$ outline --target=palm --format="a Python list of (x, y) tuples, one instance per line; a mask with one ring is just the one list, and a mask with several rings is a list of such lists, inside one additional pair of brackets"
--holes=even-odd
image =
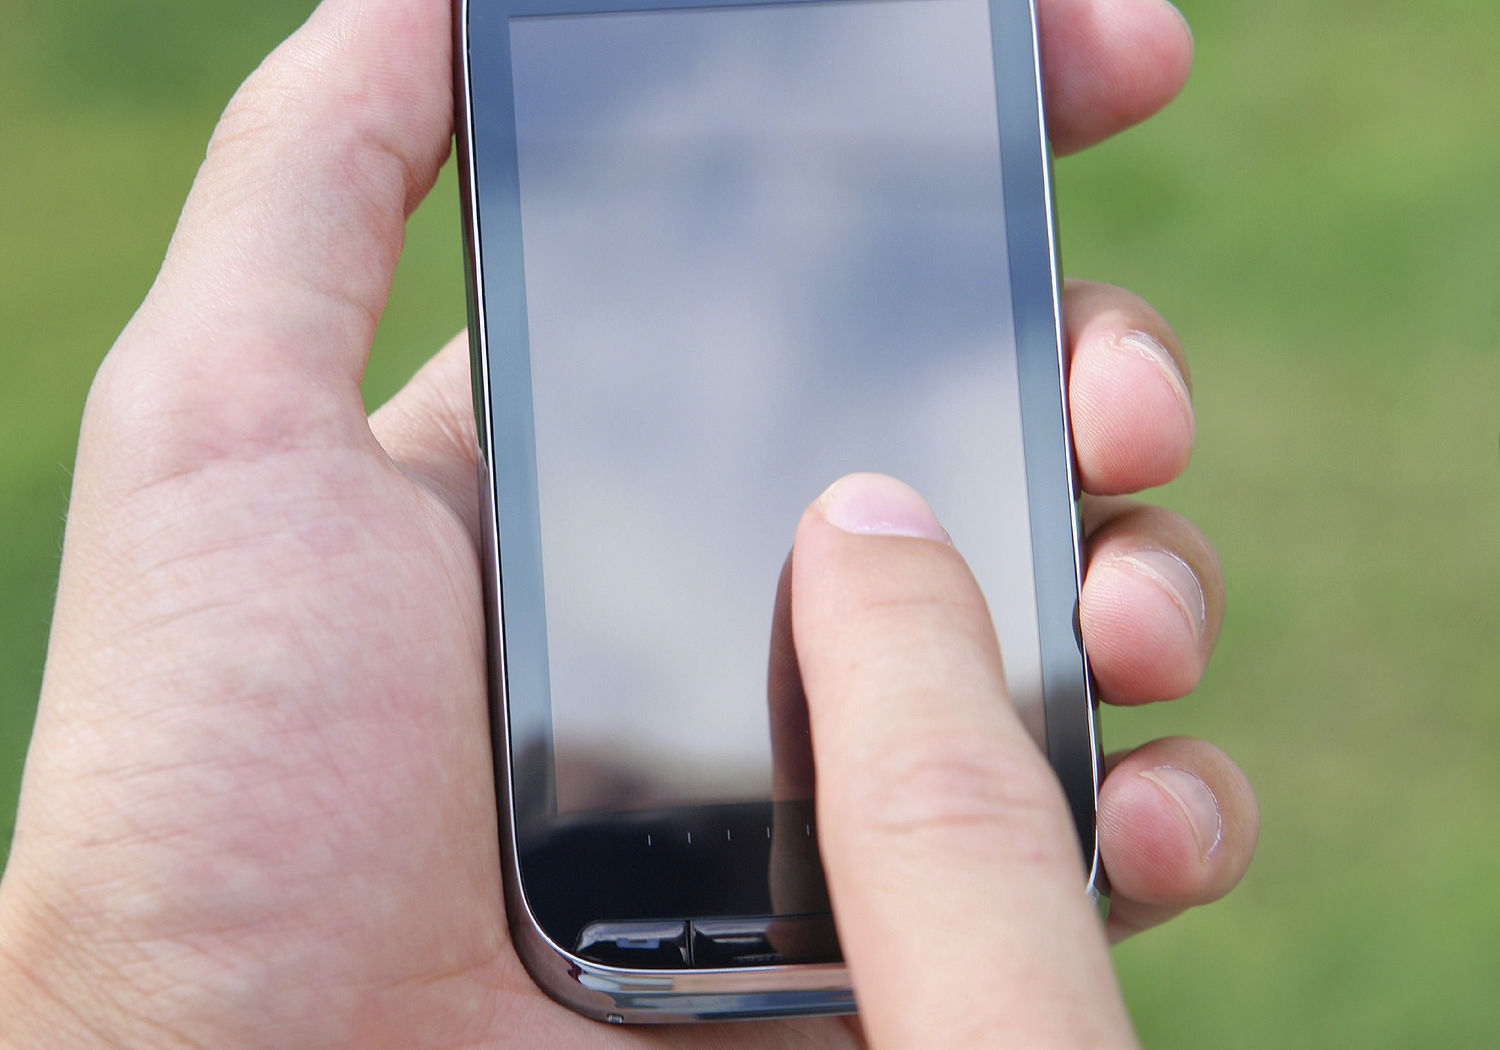
[[(79, 492), (68, 548), (107, 559), (120, 585), (101, 594), (97, 579), (64, 578), (56, 630), (60, 646), (88, 646), (97, 656), (83, 670), (52, 673), (40, 742), (73, 705), (87, 703), (99, 716), (73, 726), (65, 760), (32, 771), (46, 800), (38, 834), (50, 842), (33, 877), (81, 884), (82, 903), (99, 919), (128, 915), (119, 965), (136, 960), (146, 994), (179, 990), (178, 1033), (217, 1046), (253, 1028), (280, 1045), (443, 1046), (474, 1038), (476, 1026), (494, 1018), (486, 1045), (583, 1045), (631, 1035), (585, 1022), (545, 999), (522, 970), (505, 936), (485, 699), (484, 626), (474, 542), (462, 512), (404, 473), (368, 435), (328, 449), (323, 434), (279, 434), (265, 446), (225, 431), (221, 416), (207, 413), (178, 422), (179, 435), (198, 435), (201, 462), (108, 492), (108, 529), (95, 531), (98, 492)], [(721, 1031), (725, 1044), (756, 1045), (763, 1029), (733, 1025)], [(91, 681), (86, 668), (144, 665), (149, 673)], [(144, 722), (162, 727), (129, 747), (121, 727)], [(90, 866), (94, 878), (48, 869), (48, 857)], [(129, 449), (124, 441), (100, 454), (113, 459)]]

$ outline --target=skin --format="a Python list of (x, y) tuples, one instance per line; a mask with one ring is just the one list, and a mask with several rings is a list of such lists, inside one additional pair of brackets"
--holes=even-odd
[[(19, 1047), (558, 1047), (655, 1044), (699, 1047), (1130, 1046), (1134, 1040), (1110, 970), (1105, 942), (1222, 895), (1241, 878), (1257, 835), (1255, 800), (1234, 763), (1206, 742), (1169, 738), (1114, 758), (1100, 801), (1102, 847), (1116, 893), (1107, 931), (1078, 894), (1077, 855), (1055, 780), (1010, 713), (989, 618), (962, 560), (909, 489), (882, 477), (846, 478), (811, 506), (797, 530), (792, 608), (813, 730), (829, 885), (864, 1015), (853, 1019), (621, 1030), (580, 1019), (538, 993), (511, 952), (502, 911), (486, 717), (472, 425), (462, 338), (447, 346), (387, 405), (367, 420), (357, 388), (402, 242), (404, 220), (431, 186), (451, 142), (450, 22), (447, 0), (330, 0), (246, 82), (222, 118), (155, 287), (101, 367), (85, 411), (48, 662), (10, 862), (0, 886), (0, 1045)], [(1188, 460), (1193, 422), (1181, 350), (1165, 321), (1132, 294), (1077, 282), (1066, 293), (1072, 344), (1072, 411), (1091, 534), (1081, 620), (1105, 700), (1130, 704), (1179, 696), (1196, 684), (1222, 619), (1223, 585), (1212, 547), (1187, 521), (1122, 496), (1173, 477)], [(1080, 148), (1143, 118), (1175, 95), (1187, 73), (1192, 41), (1176, 11), (1157, 0), (1041, 0), (1052, 136), (1060, 149)]]

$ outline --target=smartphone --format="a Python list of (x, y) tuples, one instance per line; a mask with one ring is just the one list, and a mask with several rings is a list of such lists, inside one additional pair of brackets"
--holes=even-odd
[(541, 988), (582, 1014), (619, 1023), (847, 1012), (855, 1008), (819, 861), (810, 741), (788, 620), (789, 544), (802, 509), (839, 475), (866, 469), (900, 476), (926, 495), (971, 565), (993, 612), (1013, 701), (1065, 787), (1081, 842), (1080, 892), (1100, 891), (1094, 815), (1100, 764), (1090, 680), (1078, 626), (1080, 533), (1065, 395), (1066, 363), (1033, 5), (1027, 0), (456, 0), (456, 99), (490, 625), (493, 736), (507, 910), (515, 949)]

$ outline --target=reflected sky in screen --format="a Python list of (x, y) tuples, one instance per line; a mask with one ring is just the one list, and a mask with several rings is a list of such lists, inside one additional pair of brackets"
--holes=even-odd
[(510, 24), (560, 809), (767, 798), (771, 782), (765, 670), (777, 578), (801, 510), (837, 475), (875, 469), (905, 478), (927, 496), (977, 574), (996, 618), (1011, 687), (1034, 731), (1040, 733), (1039, 657), (1011, 322), (988, 12), (984, 0), (859, 0), (855, 2), (516, 19)]

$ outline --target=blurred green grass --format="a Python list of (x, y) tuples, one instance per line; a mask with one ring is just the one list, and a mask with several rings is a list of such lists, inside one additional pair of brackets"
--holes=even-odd
[[(1199, 52), (1186, 95), (1150, 124), (1057, 165), (1066, 269), (1140, 290), (1175, 323), (1191, 357), (1200, 433), (1193, 466), (1160, 497), (1198, 521), (1221, 549), (1232, 601), (1219, 649), (1201, 691), (1183, 703), (1105, 715), (1111, 747), (1173, 732), (1206, 735), (1236, 755), (1256, 784), (1264, 810), (1261, 848), (1246, 884), (1223, 903), (1117, 949), (1123, 985), (1144, 1041), (1152, 1047), (1493, 1047), (1500, 1032), (1500, 899), (1489, 886), (1500, 867), (1492, 800), (1500, 791), (1497, 643), (1500, 639), (1500, 256), (1500, 73), (1494, 58), (1500, 7), (1436, 0), (1421, 6), (1378, 0), (1266, 5), (1184, 0)], [(265, 0), (257, 4), (14, 0), (0, 44), (0, 397), (0, 508), (7, 541), (0, 553), (0, 852), (6, 847), (40, 676), (78, 420), (91, 373), (149, 285), (219, 109), (254, 63), (305, 16), (311, 3)], [(456, 195), (450, 171), (416, 217), (366, 381), (367, 400), (380, 402), (463, 320)]]

